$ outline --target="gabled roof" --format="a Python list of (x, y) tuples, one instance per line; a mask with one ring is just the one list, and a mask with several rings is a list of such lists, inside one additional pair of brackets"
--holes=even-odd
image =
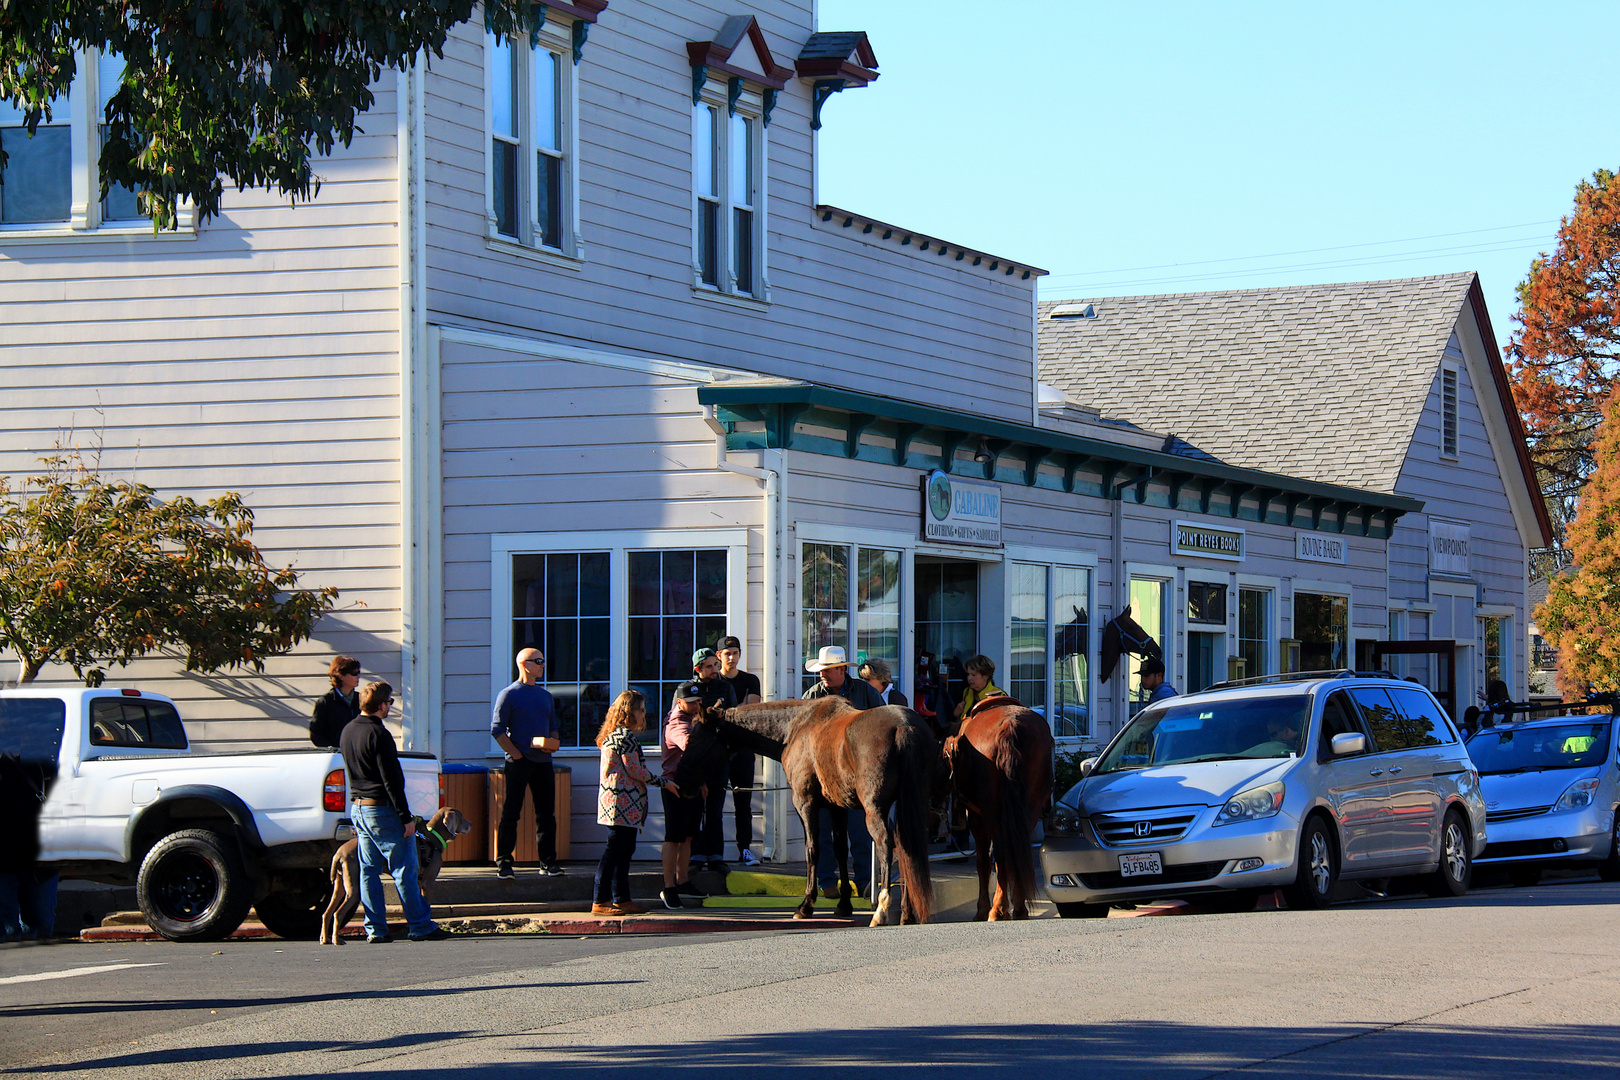
[(866, 33), (862, 31), (843, 32), (817, 32), (810, 37), (796, 59), (795, 69), (800, 79), (840, 78), (864, 86), (878, 78), (877, 62)]
[[(692, 67), (706, 67), (734, 76), (758, 82), (777, 90), (785, 88), (787, 80), (794, 75), (793, 70), (777, 63), (771, 53), (763, 33), (754, 15), (735, 15), (728, 17), (712, 41), (688, 41), (687, 50)], [(756, 72), (747, 67), (731, 63), (734, 53), (746, 38), (762, 69)]]
[[(1250, 290), (1042, 302), (1039, 306), (1040, 377), (1073, 400), (1154, 430), (1171, 432), (1232, 465), (1393, 494), (1412, 439), (1447, 344), (1465, 309), (1473, 314), (1494, 374), (1493, 388), (1474, 387), (1482, 405), (1495, 397), (1517, 444), (1517, 462), (1502, 461), (1504, 472), (1519, 467), (1546, 536), (1550, 529), (1475, 275), (1466, 273), (1422, 278)], [(1081, 312), (1088, 303), (1095, 317), (1050, 317), (1054, 307)]]

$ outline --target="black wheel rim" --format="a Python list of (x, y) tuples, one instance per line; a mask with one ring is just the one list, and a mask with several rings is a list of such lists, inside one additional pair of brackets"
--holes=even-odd
[(219, 895), (220, 879), (217, 869), (210, 861), (197, 854), (179, 853), (165, 860), (160, 883), (154, 893), (156, 905), (163, 916), (177, 922), (195, 922), (206, 915)]

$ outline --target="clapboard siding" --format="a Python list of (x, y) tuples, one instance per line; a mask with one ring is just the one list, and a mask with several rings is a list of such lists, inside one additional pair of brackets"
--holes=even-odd
[[(295, 566), (305, 586), (340, 588), (339, 609), (317, 623), (314, 638), (288, 656), (268, 658), (265, 673), (236, 670), (210, 675), (186, 674), (175, 658), (154, 656), (110, 672), (109, 682), (141, 687), (176, 698), (194, 742), (204, 749), (251, 748), (305, 739), (309, 708), (328, 685), (324, 671), (334, 651), (358, 656), (367, 675), (400, 682), (399, 214), (393, 76), (386, 76), (352, 146), (314, 164), (323, 184), (317, 200), (294, 208), (271, 192), (225, 190), (223, 213), (189, 238), (23, 245), (0, 246), (0, 475), (27, 475), (60, 438), (87, 449), (100, 445), (103, 473), (150, 484), (164, 497), (208, 498), (227, 490), (240, 492), (255, 512), (255, 539), (271, 566)], [(71, 671), (51, 666), (41, 682), (70, 682)]]
[[(507, 253), (485, 242), (483, 33), (471, 26), (457, 32), (427, 82), (430, 303), (436, 317), (459, 324), (524, 331), (546, 339), (585, 342), (635, 353), (683, 359), (835, 384), (848, 383), (856, 370), (872, 391), (949, 406), (970, 399), (978, 412), (1027, 422), (1032, 392), (1030, 309), (1033, 281), (1010, 280), (911, 249), (860, 242), (813, 222), (809, 88), (795, 81), (783, 92), (769, 127), (768, 311), (740, 310), (693, 295), (691, 288), (690, 75), (683, 43), (712, 36), (730, 12), (717, 4), (656, 4), (624, 0), (603, 13), (579, 64), (579, 231), (585, 258), (578, 268), (561, 268)], [(755, 9), (779, 62), (790, 62), (812, 30), (809, 4), (779, 3)]]

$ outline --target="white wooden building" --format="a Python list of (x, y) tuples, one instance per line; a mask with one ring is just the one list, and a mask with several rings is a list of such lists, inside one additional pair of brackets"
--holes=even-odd
[[(218, 748), (300, 740), (330, 654), (346, 651), (402, 690), (402, 740), (459, 762), (494, 762), (488, 711), (520, 645), (539, 644), (565, 718), (564, 759), (576, 761), (575, 853), (594, 846), (594, 727), (608, 699), (632, 686), (665, 703), (694, 646), (734, 632), (771, 697), (798, 695), (805, 657), (828, 643), (889, 660), (908, 694), (916, 654), (993, 656), (1004, 687), (1045, 711), (1068, 746), (1105, 739), (1128, 711), (1129, 665), (1102, 681), (1094, 665), (1100, 626), (1130, 602), (1170, 647), (1181, 679), (1279, 671), (1299, 592), (1346, 597), (1359, 638), (1410, 597), (1389, 585), (1402, 517), (1423, 509), (1409, 494), (1277, 464), (1253, 465), (1167, 435), (1181, 421), (1124, 423), (1086, 408), (1101, 399), (1042, 392), (1037, 375), (1036, 268), (820, 203), (816, 193), (816, 122), (856, 107), (878, 64), (864, 33), (817, 32), (810, 0), (764, 0), (744, 9), (713, 0), (549, 2), (538, 39), (500, 43), (465, 25), (432, 64), (386, 83), (353, 146), (321, 162), (321, 197), (295, 209), (264, 193), (229, 194), (220, 219), (160, 236), (92, 200), (96, 62), (60, 114), (68, 152), (29, 164), (59, 194), (0, 206), (0, 473), (22, 474), (59, 439), (101, 447), (102, 468), (177, 494), (239, 490), (256, 511), (260, 547), (343, 597), (311, 642), (259, 675), (193, 676), (157, 657), (114, 676), (178, 698), (195, 741)], [(936, 472), (979, 502), (980, 520), (959, 534), (930, 515), (922, 485)], [(775, 804), (766, 844), (786, 844), (784, 804)]]

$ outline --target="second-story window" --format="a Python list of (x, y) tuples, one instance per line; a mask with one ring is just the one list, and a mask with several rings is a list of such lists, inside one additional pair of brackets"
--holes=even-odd
[(694, 107), (693, 175), (694, 179), (694, 262), (697, 281), (704, 287), (748, 297), (763, 298), (764, 235), (760, 193), (764, 185), (765, 165), (763, 119), (759, 110), (760, 95), (743, 91), (731, 102), (724, 82), (711, 84)]
[(1446, 366), (1441, 373), (1441, 455), (1448, 457), (1458, 457), (1458, 371)]
[(486, 33), (489, 134), (488, 216), (490, 237), (570, 255), (577, 253), (574, 232), (573, 137), (576, 85), (567, 28), (549, 19), (536, 40), (509, 39)]

